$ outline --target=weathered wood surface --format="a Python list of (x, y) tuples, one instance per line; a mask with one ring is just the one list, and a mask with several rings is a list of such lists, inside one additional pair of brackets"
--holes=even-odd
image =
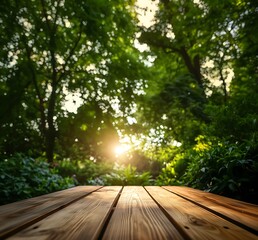
[(53, 214), (44, 219), (39, 222), (34, 224), (13, 236), (9, 239), (32, 239), (34, 238), (38, 240), (45, 239), (95, 239), (99, 236), (107, 218), (118, 195), (122, 187), (106, 187), (94, 192), (90, 195), (75, 202), (75, 203), (68, 206), (64, 209)]
[(49, 194), (25, 200), (5, 205), (0, 207), (0, 238), (7, 236), (20, 229), (24, 228), (24, 226), (28, 226), (33, 223), (56, 211), (63, 208), (68, 205), (77, 200), (100, 188), (95, 186), (81, 186), (79, 187), (73, 188)]
[(188, 187), (170, 186), (163, 187), (170, 191), (186, 198), (199, 204), (203, 207), (212, 211), (212, 212), (219, 213), (220, 215), (232, 220), (233, 222), (239, 223), (240, 226), (243, 225), (253, 230), (258, 233), (258, 209), (257, 205), (252, 204), (236, 200), (210, 193), (205, 192), (200, 190), (193, 189)]
[(152, 239), (156, 240), (163, 239), (183, 239), (179, 233), (169, 220), (164, 215), (161, 210), (148, 194), (142, 187), (125, 187), (120, 198), (112, 217), (105, 232), (104, 239), (110, 239), (114, 240), (119, 239), (123, 240), (132, 239), (140, 239), (145, 240)]
[(200, 207), (199, 206), (163, 189), (158, 189), (155, 187), (145, 187), (150, 194), (157, 202), (168, 214), (173, 222), (183, 231), (188, 235), (189, 239), (200, 239), (207, 240), (205, 239), (219, 240), (224, 239), (231, 240), (256, 239), (258, 237), (216, 215)]
[(258, 224), (258, 206), (184, 187), (163, 187), (151, 186), (147, 187), (133, 186), (122, 187), (118, 186), (114, 187), (82, 186), (6, 205), (0, 206), (0, 239), (34, 239), (119, 239), (123, 240), (130, 239), (156, 239), (214, 239), (218, 240), (225, 239), (258, 240), (258, 235), (256, 231)]

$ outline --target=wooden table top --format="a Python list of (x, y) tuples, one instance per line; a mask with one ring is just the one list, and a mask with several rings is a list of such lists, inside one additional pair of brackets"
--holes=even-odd
[(77, 187), (25, 200), (0, 206), (0, 239), (69, 239), (119, 239), (123, 240), (130, 239), (151, 239), (155, 240), (162, 239), (206, 239), (229, 240), (233, 239), (246, 240), (258, 239), (258, 206), (186, 187), (170, 186), (163, 187), (153, 186), (144, 187), (138, 186), (80, 186)]

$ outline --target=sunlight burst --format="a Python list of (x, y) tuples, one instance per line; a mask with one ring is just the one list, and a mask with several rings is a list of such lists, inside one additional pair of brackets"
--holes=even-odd
[(119, 156), (125, 153), (131, 148), (130, 145), (126, 144), (121, 144), (117, 145), (114, 149), (114, 153), (115, 151), (116, 156)]

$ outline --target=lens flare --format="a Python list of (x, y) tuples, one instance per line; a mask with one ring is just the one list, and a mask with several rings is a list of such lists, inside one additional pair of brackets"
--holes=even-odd
[(130, 149), (130, 145), (126, 144), (121, 144), (117, 145), (114, 149), (114, 153), (115, 151), (116, 156), (119, 156), (125, 153)]

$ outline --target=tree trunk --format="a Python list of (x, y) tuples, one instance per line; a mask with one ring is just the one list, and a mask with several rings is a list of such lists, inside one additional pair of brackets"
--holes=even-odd
[(200, 67), (200, 63), (199, 56), (198, 55), (194, 56), (193, 61), (190, 56), (187, 52), (185, 48), (186, 47), (181, 47), (179, 52), (183, 59), (188, 70), (190, 74), (192, 74), (200, 87), (200, 88), (204, 90), (204, 88), (201, 73)]
[[(56, 130), (54, 120), (55, 113), (55, 109), (57, 93), (57, 85), (55, 81), (53, 81), (52, 84), (52, 90), (49, 101), (48, 109), (48, 113), (47, 118), (48, 128), (46, 136), (46, 155), (49, 162), (53, 162), (54, 158), (54, 149), (56, 137)], [(56, 74), (53, 74), (53, 78), (57, 79), (56, 78)]]

